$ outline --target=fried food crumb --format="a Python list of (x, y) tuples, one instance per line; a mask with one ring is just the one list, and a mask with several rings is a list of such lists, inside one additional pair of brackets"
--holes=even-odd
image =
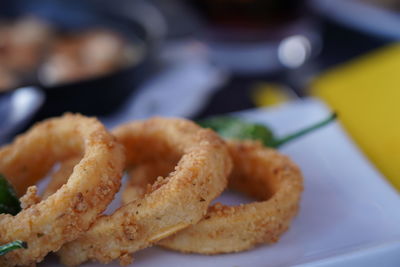
[(36, 186), (29, 186), (25, 194), (20, 198), (21, 206), (22, 209), (26, 209), (40, 202), (41, 201), (41, 197), (37, 194), (38, 190)]
[(133, 263), (133, 257), (129, 254), (127, 253), (125, 253), (121, 255), (119, 259), (119, 262), (121, 266), (125, 266), (129, 265)]

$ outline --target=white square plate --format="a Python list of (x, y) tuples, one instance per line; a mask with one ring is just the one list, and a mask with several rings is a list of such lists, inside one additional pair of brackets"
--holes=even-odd
[[(202, 267), (207, 266), (229, 267), (262, 266), (291, 266), (295, 265), (308, 266), (373, 266), (374, 262), (382, 265), (400, 263), (400, 199), (398, 194), (363, 156), (336, 122), (282, 147), (280, 151), (289, 155), (302, 169), (305, 179), (305, 189), (301, 204), (301, 209), (290, 229), (277, 244), (261, 246), (246, 252), (225, 255), (209, 256), (181, 254), (154, 247), (135, 253), (135, 261), (133, 265), (138, 267), (151, 266), (175, 267), (180, 266)], [(271, 109), (252, 110), (238, 114), (252, 121), (264, 123), (270, 126), (279, 137), (323, 119), (329, 114), (329, 110), (319, 101), (312, 99), (306, 99)], [(43, 262), (39, 267), (59, 266), (55, 258), (51, 257)], [(98, 267), (104, 265), (91, 263), (85, 267)], [(119, 266), (116, 262), (107, 266), (114, 267)]]

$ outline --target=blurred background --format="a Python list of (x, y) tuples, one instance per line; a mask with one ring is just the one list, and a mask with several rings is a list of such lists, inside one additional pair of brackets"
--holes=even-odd
[(395, 121), (400, 113), (397, 102), (400, 96), (400, 46), (396, 45), (400, 37), (400, 3), (395, 0), (310, 0), (306, 1), (284, 0), (116, 0), (112, 1), (100, 0), (43, 0), (29, 1), (0, 1), (0, 142), (5, 142), (37, 121), (69, 111), (98, 116), (109, 128), (125, 120), (144, 118), (155, 115), (180, 116), (196, 119), (254, 108), (275, 106), (308, 97), (319, 98), (339, 113), (340, 119), (346, 129), (367, 154), (387, 175), (398, 176), (399, 145), (400, 127)]

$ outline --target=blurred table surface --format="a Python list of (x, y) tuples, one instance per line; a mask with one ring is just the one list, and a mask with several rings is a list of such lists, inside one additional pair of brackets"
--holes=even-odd
[[(323, 47), (320, 54), (309, 62), (307, 64), (312, 66), (312, 73), (308, 73), (303, 75), (317, 75), (331, 68), (367, 53), (373, 50), (388, 44), (388, 41), (380, 39), (343, 27), (323, 18), (318, 18), (321, 28), (321, 34), (323, 42)], [(246, 109), (250, 108), (254, 108), (254, 103), (251, 98), (249, 91), (254, 86), (254, 82), (258, 82), (262, 81), (269, 82), (278, 82), (285, 81), (290, 88), (300, 97), (307, 96), (307, 84), (299, 84), (287, 77), (285, 73), (278, 73), (250, 76), (234, 76), (222, 87), (218, 90), (208, 104), (197, 117), (203, 117)], [(298, 75), (302, 75), (301, 71)]]

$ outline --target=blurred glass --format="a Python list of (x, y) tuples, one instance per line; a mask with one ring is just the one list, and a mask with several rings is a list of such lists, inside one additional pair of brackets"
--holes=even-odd
[(265, 1), (261, 0), (189, 0), (191, 6), (203, 17), (207, 26), (202, 36), (203, 40), (208, 46), (215, 62), (219, 65), (235, 73), (243, 75), (256, 74), (274, 73), (287, 69), (297, 68), (301, 66), (313, 55), (319, 50), (319, 39), (312, 21), (305, 10), (305, 1), (285, 0), (280, 1), (276, 0)]
[(204, 14), (207, 19), (215, 26), (230, 27), (245, 29), (264, 29), (267, 27), (278, 27), (296, 20), (300, 15), (303, 1), (289, 0), (272, 0), (268, 1), (262, 0), (191, 0), (192, 4), (200, 11)]

